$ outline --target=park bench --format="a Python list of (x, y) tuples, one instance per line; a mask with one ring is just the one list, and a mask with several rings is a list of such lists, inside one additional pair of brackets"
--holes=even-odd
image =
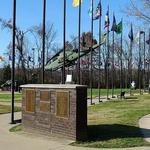
[(120, 97), (121, 98), (125, 98), (125, 91), (122, 91), (118, 96), (117, 94), (118, 99)]

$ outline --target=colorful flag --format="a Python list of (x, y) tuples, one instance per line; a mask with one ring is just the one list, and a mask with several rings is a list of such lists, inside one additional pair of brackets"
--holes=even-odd
[(105, 17), (105, 21), (104, 28), (105, 28), (109, 27), (110, 23), (109, 16), (109, 11), (108, 9)]
[(112, 26), (111, 31), (113, 31), (117, 32), (117, 27), (115, 15), (113, 15), (113, 22)]
[(82, 58), (81, 63), (83, 65), (88, 65), (89, 63), (89, 61), (87, 60), (83, 60)]
[(117, 26), (116, 34), (121, 34), (122, 30), (122, 25), (123, 27), (122, 21), (120, 21)]
[(102, 16), (102, 10), (101, 1), (100, 1), (96, 9), (96, 11), (93, 17), (93, 20), (95, 20), (99, 19), (100, 16)]
[(82, 3), (82, 0), (73, 0), (73, 7), (77, 7), (81, 4), (79, 3)]

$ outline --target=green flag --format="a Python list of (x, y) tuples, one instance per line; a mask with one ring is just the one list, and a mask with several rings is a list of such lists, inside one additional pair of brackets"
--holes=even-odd
[(122, 30), (122, 21), (120, 21), (117, 26), (116, 34), (121, 34)]

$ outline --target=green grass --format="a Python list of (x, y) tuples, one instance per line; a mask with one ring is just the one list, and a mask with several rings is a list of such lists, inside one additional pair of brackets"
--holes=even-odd
[[(0, 101), (2, 101), (9, 102), (11, 99), (11, 93), (6, 93), (0, 92)], [(15, 100), (16, 102), (20, 102), (22, 99), (22, 93), (15, 93)]]
[[(93, 97), (98, 97), (99, 93), (99, 89), (92, 89), (92, 93)], [(101, 96), (106, 96), (107, 94), (107, 89), (101, 89), (100, 92)], [(121, 91), (120, 89), (114, 89), (114, 95), (116, 95), (120, 94)], [(122, 91), (125, 91), (127, 95), (127, 92), (129, 94), (130, 93), (130, 89), (122, 89)], [(139, 93), (139, 92), (138, 88), (137, 90), (133, 90), (132, 92), (133, 94), (138, 93)], [(91, 89), (88, 89), (87, 95), (89, 96), (87, 97), (90, 97)], [(112, 95), (112, 91), (113, 90), (109, 89), (109, 95)]]
[[(0, 105), (0, 114), (10, 113), (11, 107), (9, 106), (4, 105)], [(21, 108), (17, 107), (15, 107), (15, 112), (21, 111)]]
[(18, 125), (17, 125), (9, 129), (10, 132), (17, 132), (22, 131), (22, 125), (20, 124)]
[(88, 139), (84, 142), (79, 141), (75, 143), (72, 143), (72, 145), (80, 146), (84, 147), (105, 148), (124, 148), (131, 147), (146, 146), (150, 146), (150, 144), (148, 143), (144, 140), (142, 135), (138, 126), (138, 122), (141, 117), (145, 115), (150, 114), (150, 95), (146, 94), (148, 95), (139, 96), (138, 99), (122, 100), (109, 101), (101, 104), (88, 107)]

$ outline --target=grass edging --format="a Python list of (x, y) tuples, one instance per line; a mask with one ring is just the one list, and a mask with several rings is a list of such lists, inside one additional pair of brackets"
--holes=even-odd
[(17, 125), (9, 129), (10, 132), (17, 132), (22, 131), (22, 124), (18, 124), (20, 125)]

